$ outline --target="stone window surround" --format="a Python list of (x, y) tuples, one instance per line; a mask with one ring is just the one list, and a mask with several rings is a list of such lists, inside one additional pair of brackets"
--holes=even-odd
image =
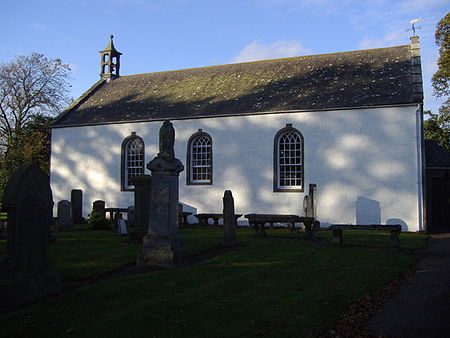
[[(199, 130), (191, 136), (188, 141), (187, 146), (187, 152), (186, 165), (187, 169), (186, 176), (186, 185), (213, 185), (213, 146), (212, 137), (201, 129), (197, 129)], [(208, 181), (202, 182), (193, 181), (191, 177), (192, 167), (192, 142), (199, 137), (205, 137), (209, 139), (210, 145), (210, 178)]]
[[(304, 140), (303, 136), (301, 132), (295, 128), (293, 128), (291, 123), (287, 123), (285, 127), (278, 131), (274, 138), (273, 172), (273, 192), (304, 192)], [(301, 143), (301, 185), (291, 188), (285, 187), (287, 186), (281, 187), (279, 185), (279, 180), (278, 175), (280, 167), (278, 161), (279, 141), (282, 135), (287, 132), (294, 132), (300, 137)]]
[(142, 174), (146, 173), (145, 172), (145, 144), (143, 140), (140, 136), (136, 135), (136, 132), (132, 132), (131, 135), (125, 138), (122, 143), (121, 152), (121, 191), (134, 191), (134, 186), (128, 186), (127, 181), (128, 176), (127, 173), (128, 168), (127, 165), (127, 147), (129, 143), (137, 139), (142, 143)]

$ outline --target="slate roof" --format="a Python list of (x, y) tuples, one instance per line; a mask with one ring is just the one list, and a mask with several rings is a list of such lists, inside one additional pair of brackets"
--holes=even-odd
[(426, 139), (425, 142), (425, 166), (428, 168), (450, 168), (450, 151), (444, 148), (434, 141)]
[(182, 70), (123, 76), (109, 82), (102, 80), (98, 82), (60, 116), (54, 123), (54, 127), (58, 127), (133, 121), (192, 118), (222, 115), (235, 115), (265, 112), (280, 112), (304, 110), (317, 110), (416, 103), (422, 101), (413, 95), (413, 82), (410, 45), (396, 47), (280, 59)]

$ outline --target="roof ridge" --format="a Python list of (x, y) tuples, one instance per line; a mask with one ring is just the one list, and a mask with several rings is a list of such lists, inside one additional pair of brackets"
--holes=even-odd
[(295, 59), (301, 59), (306, 58), (327, 56), (331, 55), (348, 54), (352, 54), (356, 53), (377, 51), (384, 50), (402, 48), (409, 47), (409, 45), (399, 45), (401, 46), (384, 47), (380, 48), (366, 49), (360, 50), (339, 52), (318, 54), (290, 57), (274, 59), (269, 59), (250, 61), (217, 65), (179, 69), (162, 71), (150, 72), (137, 74), (123, 75), (119, 78), (134, 77), (155, 74), (169, 73), (186, 71), (195, 70), (199, 70), (223, 67), (229, 67), (237, 65), (252, 64), (280, 61), (285, 61)]

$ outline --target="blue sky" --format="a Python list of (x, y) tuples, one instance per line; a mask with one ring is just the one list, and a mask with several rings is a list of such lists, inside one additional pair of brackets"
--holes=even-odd
[(114, 42), (117, 49), (123, 53), (121, 60), (121, 75), (190, 68), (261, 59), (328, 53), (408, 44), (412, 32), (405, 32), (410, 26), (409, 20), (420, 17), (418, 34), (421, 42), (425, 93), (425, 108), (436, 112), (441, 102), (432, 96), (430, 78), (437, 68), (436, 63), (438, 49), (434, 42), (434, 33), (437, 22), (450, 10), (450, 0), (239, 0), (21, 0), (2, 0), (2, 19), (0, 23), (0, 62), (11, 61), (15, 56), (38, 52), (53, 58), (60, 58), (71, 66), (72, 95), (75, 99), (99, 79), (99, 51), (106, 47), (110, 34), (114, 34)]

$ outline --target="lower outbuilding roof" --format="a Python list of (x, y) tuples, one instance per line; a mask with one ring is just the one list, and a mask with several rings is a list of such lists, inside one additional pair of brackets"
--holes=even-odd
[(450, 151), (444, 148), (434, 141), (435, 140), (425, 139), (424, 144), (425, 142), (425, 168), (450, 168)]

